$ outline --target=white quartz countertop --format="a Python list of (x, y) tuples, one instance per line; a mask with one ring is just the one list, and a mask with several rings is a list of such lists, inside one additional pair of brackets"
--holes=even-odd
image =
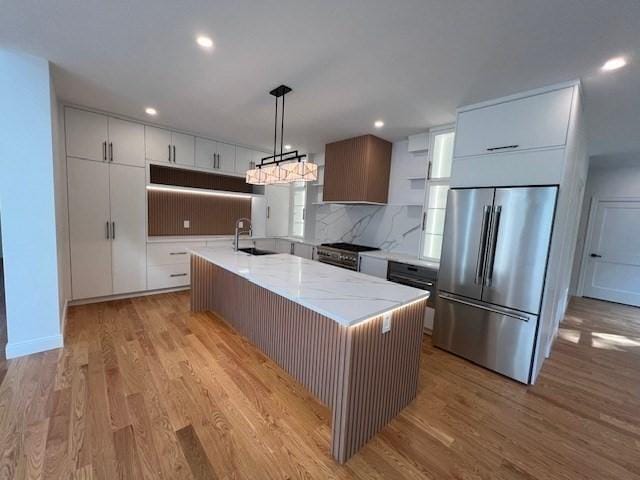
[(435, 262), (426, 261), (410, 255), (380, 250), (374, 250), (376, 251), (362, 252), (358, 255), (377, 258), (381, 258), (402, 263), (413, 265), (421, 266), (437, 270), (439, 269), (439, 264)]
[(234, 252), (232, 248), (227, 246), (214, 247), (198, 247), (190, 249), (191, 253), (244, 278), (253, 283), (334, 320), (344, 326), (352, 326), (370, 318), (420, 299), (428, 298), (429, 292), (386, 281), (386, 280), (295, 256), (286, 254), (254, 256), (241, 252)]

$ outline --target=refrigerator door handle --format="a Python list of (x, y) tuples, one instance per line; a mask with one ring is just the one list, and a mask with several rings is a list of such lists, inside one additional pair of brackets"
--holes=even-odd
[(507, 311), (496, 308), (492, 308), (485, 305), (478, 304), (473, 302), (460, 299), (449, 295), (444, 293), (440, 293), (439, 297), (448, 301), (465, 305), (477, 308), (494, 313), (507, 316), (524, 322), (528, 322), (529, 318), (525, 316), (520, 315)]
[(497, 243), (501, 211), (502, 206), (496, 206), (494, 209), (488, 248), (488, 253), (485, 271), (486, 275), (485, 282), (485, 286), (491, 286), (492, 281)]
[(491, 205), (485, 205), (483, 211), (483, 220), (481, 230), (481, 237), (477, 255), (476, 271), (475, 273), (474, 284), (478, 284), (482, 279), (487, 246), (487, 239), (489, 228), (489, 224), (491, 209)]

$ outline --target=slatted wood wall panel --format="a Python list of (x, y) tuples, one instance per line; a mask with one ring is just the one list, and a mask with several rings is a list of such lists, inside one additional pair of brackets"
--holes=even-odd
[(249, 193), (253, 193), (252, 185), (246, 183), (245, 178), (177, 168), (159, 165), (150, 165), (150, 183), (157, 184), (186, 187)]
[[(243, 217), (251, 218), (251, 199), (220, 196), (199, 195), (195, 194), (178, 192), (147, 190), (148, 208), (148, 235), (153, 236), (194, 235), (225, 235), (234, 234), (236, 220)], [(190, 228), (184, 229), (184, 220), (190, 220)]]
[(367, 157), (366, 195), (368, 200), (373, 202), (386, 203), (388, 199), (389, 179), (390, 175), (392, 148), (392, 144), (387, 141), (371, 135), (367, 137), (368, 144), (367, 145), (368, 150)]
[(220, 316), (332, 409), (332, 455), (341, 463), (345, 462), (416, 396), (417, 387), (425, 301), (394, 311), (391, 332), (381, 334), (382, 316), (353, 327), (344, 327), (332, 320), (252, 283), (197, 256), (191, 256), (191, 306), (194, 311), (212, 311)]

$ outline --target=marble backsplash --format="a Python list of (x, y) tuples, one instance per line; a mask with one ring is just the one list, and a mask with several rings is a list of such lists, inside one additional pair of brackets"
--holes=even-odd
[(337, 242), (347, 242), (377, 247), (384, 250), (414, 255), (418, 253), (420, 242), (422, 207), (412, 206), (391, 206), (324, 204), (317, 207), (315, 214), (315, 240), (322, 243)]

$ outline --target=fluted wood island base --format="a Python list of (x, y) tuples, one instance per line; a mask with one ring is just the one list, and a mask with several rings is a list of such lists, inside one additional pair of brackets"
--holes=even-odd
[(213, 311), (247, 338), (309, 390), (332, 410), (332, 430), (331, 453), (338, 462), (344, 463), (362, 447), (365, 443), (414, 399), (417, 390), (425, 297), (392, 311), (391, 331), (382, 334), (383, 316), (373, 317), (355, 325), (347, 326), (260, 286), (197, 255), (191, 255), (191, 308), (195, 311)]

